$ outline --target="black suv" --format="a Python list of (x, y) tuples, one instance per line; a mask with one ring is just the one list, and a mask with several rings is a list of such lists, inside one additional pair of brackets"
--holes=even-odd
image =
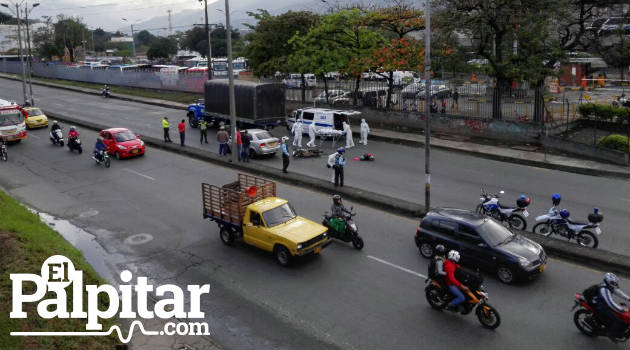
[(500, 223), (491, 218), (466, 210), (447, 208), (440, 208), (428, 212), (421, 222), (415, 234), (415, 242), (422, 256), (432, 259), (437, 243), (446, 246), (446, 251), (453, 250), (459, 251), (461, 257), (460, 263), (467, 266), (493, 272), (504, 283), (511, 283), (521, 279), (532, 279), (541, 273), (545, 268), (547, 257), (543, 249), (539, 244), (519, 235), (513, 233)]

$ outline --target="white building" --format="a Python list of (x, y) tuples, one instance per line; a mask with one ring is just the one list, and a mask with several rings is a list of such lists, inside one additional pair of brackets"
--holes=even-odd
[[(0, 24), (0, 53), (5, 53), (13, 49), (18, 49), (17, 30), (17, 25), (12, 25)], [(34, 31), (46, 25), (42, 23), (34, 23), (29, 25), (29, 29), (31, 36), (31, 48), (33, 48), (33, 42), (32, 44), (33, 35), (32, 35)], [(23, 44), (26, 42), (26, 29), (23, 25), (21, 28)]]

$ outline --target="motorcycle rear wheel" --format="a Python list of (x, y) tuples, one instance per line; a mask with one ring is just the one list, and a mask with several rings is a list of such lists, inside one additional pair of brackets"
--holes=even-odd
[(532, 229), (533, 232), (547, 237), (551, 235), (552, 232), (551, 225), (545, 222), (540, 222), (535, 225)]
[(439, 288), (434, 285), (429, 285), (425, 290), (425, 296), (427, 300), (431, 307), (437, 310), (441, 310), (445, 308), (447, 304), (447, 301), (443, 299), (444, 293)]
[(476, 314), (480, 323), (482, 324), (482, 326), (488, 329), (495, 329), (500, 326), (501, 320), (500, 315), (496, 309), (490, 305), (484, 303), (480, 303), (476, 309)]
[(107, 158), (104, 162), (105, 167), (108, 168), (110, 167), (111, 163), (109, 158)]
[(588, 317), (593, 317), (590, 311), (584, 309), (580, 309), (575, 312), (573, 317), (576, 327), (584, 334), (592, 337), (597, 336), (597, 332), (587, 320)]
[(513, 214), (507, 218), (508, 224), (513, 228), (519, 230), (525, 230), (527, 225), (527, 224), (524, 218), (519, 215), (515, 214)]
[(597, 248), (598, 244), (598, 240), (596, 236), (592, 233), (586, 230), (582, 230), (577, 234), (576, 239), (577, 243), (581, 246), (589, 247), (593, 248)]

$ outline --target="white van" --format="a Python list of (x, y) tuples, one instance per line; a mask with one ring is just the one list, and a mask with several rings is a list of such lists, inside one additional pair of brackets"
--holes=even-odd
[[(301, 74), (292, 73), (286, 78), (282, 81), (285, 87), (292, 88), (302, 88), (302, 83)], [(317, 86), (317, 82), (315, 74), (310, 73), (306, 73), (304, 76), (307, 88), (313, 88)]]
[(337, 110), (322, 108), (305, 108), (294, 110), (287, 119), (287, 127), (290, 131), (297, 118), (298, 120), (302, 118), (303, 126), (303, 133), (308, 135), (308, 127), (315, 121), (316, 133), (323, 128), (333, 128), (342, 132), (343, 128), (342, 123), (345, 121), (354, 125), (359, 125), (360, 121), (358, 118), (361, 114), (361, 112), (350, 110)]

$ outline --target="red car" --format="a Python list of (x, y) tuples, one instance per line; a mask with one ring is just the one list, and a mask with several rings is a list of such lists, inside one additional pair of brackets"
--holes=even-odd
[(118, 159), (135, 156), (145, 155), (145, 144), (140, 138), (140, 136), (133, 133), (129, 130), (125, 128), (112, 128), (110, 129), (102, 130), (99, 134), (107, 148), (108, 153), (115, 156)]

